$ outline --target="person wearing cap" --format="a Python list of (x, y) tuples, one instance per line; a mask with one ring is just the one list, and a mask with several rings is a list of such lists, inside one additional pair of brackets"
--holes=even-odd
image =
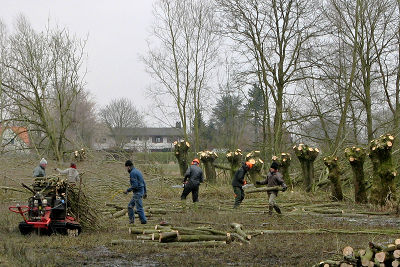
[(198, 202), (198, 196), (200, 183), (204, 182), (203, 172), (201, 168), (199, 167), (200, 163), (199, 159), (195, 158), (185, 173), (184, 180), (183, 179), (184, 189), (181, 196), (181, 200), (186, 200), (187, 195), (192, 192), (192, 198), (193, 202)]
[(133, 208), (136, 207), (136, 212), (138, 213), (141, 224), (147, 224), (147, 219), (144, 212), (142, 198), (147, 198), (147, 191), (145, 182), (142, 174), (138, 169), (134, 168), (133, 164), (131, 160), (127, 160), (125, 163), (126, 170), (128, 171), (130, 178), (130, 187), (123, 193), (128, 194), (129, 192), (133, 192), (133, 196), (131, 200), (128, 205), (128, 209), (129, 223), (134, 225), (135, 214)]
[(39, 166), (36, 167), (33, 172), (33, 177), (45, 177), (46, 175), (45, 170), (47, 166), (47, 162), (46, 159), (42, 158), (40, 161)]
[(254, 166), (251, 162), (246, 162), (242, 164), (242, 165), (235, 173), (234, 177), (232, 181), (233, 190), (235, 194), (235, 197), (234, 208), (236, 208), (240, 205), (243, 200), (245, 196), (244, 191), (242, 187), (246, 184), (245, 176), (248, 171)]
[[(282, 175), (278, 170), (279, 166), (277, 162), (273, 162), (270, 167), (270, 170), (265, 180), (263, 181), (257, 181), (256, 184), (259, 185), (267, 185), (267, 187), (283, 186), (283, 190), (281, 191), (286, 191), (287, 187), (283, 180)], [(275, 200), (278, 194), (278, 190), (273, 190), (275, 191), (268, 191), (269, 207), (269, 214), (272, 214), (272, 210), (275, 209), (275, 211), (279, 214), (281, 214), (281, 211)]]
[(67, 175), (67, 182), (70, 184), (78, 184), (80, 180), (79, 173), (76, 168), (76, 164), (75, 163), (71, 163), (69, 168), (62, 170), (58, 168), (54, 169), (57, 171), (61, 174)]

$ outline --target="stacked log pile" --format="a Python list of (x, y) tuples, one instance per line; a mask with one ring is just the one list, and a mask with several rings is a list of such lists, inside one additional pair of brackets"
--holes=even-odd
[(261, 159), (260, 157), (261, 153), (260, 151), (252, 151), (246, 155), (245, 160), (250, 162), (254, 165), (253, 166), (249, 171), (248, 174), (249, 172), (250, 179), (253, 184), (256, 184), (257, 181), (261, 181), (265, 179), (264, 178), (261, 173), (263, 169), (263, 165), (264, 163)]
[(239, 149), (234, 150), (236, 151), (228, 151), (228, 154), (227, 152), (226, 157), (230, 165), (231, 178), (233, 178), (236, 172), (241, 166), (242, 156), (243, 158), (242, 151)]
[(215, 183), (216, 181), (216, 171), (215, 169), (214, 162), (218, 157), (218, 156), (215, 152), (209, 151), (203, 151), (198, 153), (199, 156), (201, 161), (204, 165), (206, 177), (207, 182), (211, 183)]
[(177, 159), (179, 166), (181, 175), (184, 176), (188, 166), (188, 158), (187, 160), (188, 155), (188, 151), (190, 147), (190, 143), (184, 140), (180, 140), (182, 141), (175, 141), (174, 144), (174, 154)]
[(290, 153), (281, 153), (280, 155), (276, 155), (272, 157), (272, 161), (277, 162), (279, 166), (279, 172), (281, 173), (286, 184), (290, 186), (292, 185), (292, 182), (289, 173), (289, 169), (291, 161), (291, 157)]
[(233, 231), (222, 231), (214, 229), (210, 227), (200, 227), (194, 228), (174, 226), (167, 224), (161, 224), (157, 225), (153, 228), (149, 228), (133, 227), (129, 228), (129, 234), (136, 236), (132, 239), (126, 240), (114, 240), (110, 243), (115, 244), (138, 243), (137, 241), (143, 241), (155, 243), (169, 243), (173, 244), (180, 243), (185, 243), (188, 245), (215, 246), (228, 244), (232, 242), (236, 242), (248, 244), (252, 236), (244, 231), (242, 225), (237, 223), (232, 223), (230, 226)]
[(374, 172), (372, 190), (371, 188), (370, 202), (374, 204), (385, 205), (387, 200), (394, 200), (395, 198), (396, 189), (394, 180), (397, 175), (396, 169), (392, 161), (392, 151), (394, 138), (391, 134), (387, 134), (379, 137), (380, 138), (375, 139), (370, 142), (369, 151), (369, 156), (372, 162)]
[(314, 265), (314, 267), (334, 267), (367, 266), (372, 266), (370, 267), (379, 266), (400, 266), (400, 239), (396, 239), (394, 244), (381, 245), (370, 242), (368, 248), (359, 250), (355, 250), (350, 246), (343, 248), (343, 259), (339, 260), (331, 260), (323, 261), (318, 264)]
[(308, 192), (311, 191), (312, 185), (314, 181), (314, 162), (317, 157), (319, 153), (319, 152), (318, 148), (313, 148), (307, 145), (301, 144), (297, 145), (299, 146), (294, 146), (293, 149), (301, 164), (302, 171), (305, 190)]
[(329, 156), (324, 158), (324, 163), (326, 167), (327, 167), (329, 172), (328, 179), (329, 179), (331, 183), (332, 193), (332, 198), (339, 201), (343, 200), (343, 195), (341, 185), (340, 175), (340, 171), (338, 163), (338, 157), (334, 156)]
[(351, 166), (353, 174), (353, 178), (355, 201), (357, 203), (367, 203), (367, 193), (366, 184), (364, 176), (364, 168), (363, 168), (366, 156), (366, 152), (364, 148), (358, 147), (353, 146), (345, 149), (345, 155), (349, 162)]

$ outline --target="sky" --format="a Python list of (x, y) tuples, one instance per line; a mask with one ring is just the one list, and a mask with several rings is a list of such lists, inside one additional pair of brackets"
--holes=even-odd
[(70, 32), (81, 38), (87, 38), (86, 51), (88, 55), (87, 62), (86, 87), (91, 93), (98, 106), (105, 106), (112, 98), (126, 97), (132, 100), (135, 105), (142, 111), (148, 110), (151, 102), (147, 99), (145, 92), (151, 81), (150, 75), (146, 73), (144, 64), (138, 58), (148, 50), (146, 40), (149, 36), (150, 28), (154, 20), (152, 11), (154, 0), (1, 0), (0, 18), (7, 26), (10, 33), (16, 18), (20, 14), (25, 15), (36, 30), (43, 30), (50, 20), (50, 25), (57, 25), (68, 28)]

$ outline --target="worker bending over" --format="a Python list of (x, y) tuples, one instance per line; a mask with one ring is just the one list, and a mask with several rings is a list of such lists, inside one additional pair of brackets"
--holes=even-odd
[(47, 162), (46, 159), (42, 158), (40, 161), (39, 166), (36, 167), (33, 172), (33, 177), (45, 177), (46, 175), (45, 170), (47, 166)]
[(192, 198), (193, 202), (198, 202), (199, 185), (203, 182), (204, 178), (203, 177), (203, 172), (201, 168), (199, 167), (200, 163), (199, 159), (195, 158), (187, 170), (184, 177), (183, 183), (184, 189), (181, 196), (181, 200), (185, 200), (188, 194), (192, 192)]

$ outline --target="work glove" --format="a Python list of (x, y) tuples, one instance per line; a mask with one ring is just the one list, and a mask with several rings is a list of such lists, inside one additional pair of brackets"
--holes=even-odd
[(256, 181), (256, 185), (261, 185), (261, 182), (260, 181)]

